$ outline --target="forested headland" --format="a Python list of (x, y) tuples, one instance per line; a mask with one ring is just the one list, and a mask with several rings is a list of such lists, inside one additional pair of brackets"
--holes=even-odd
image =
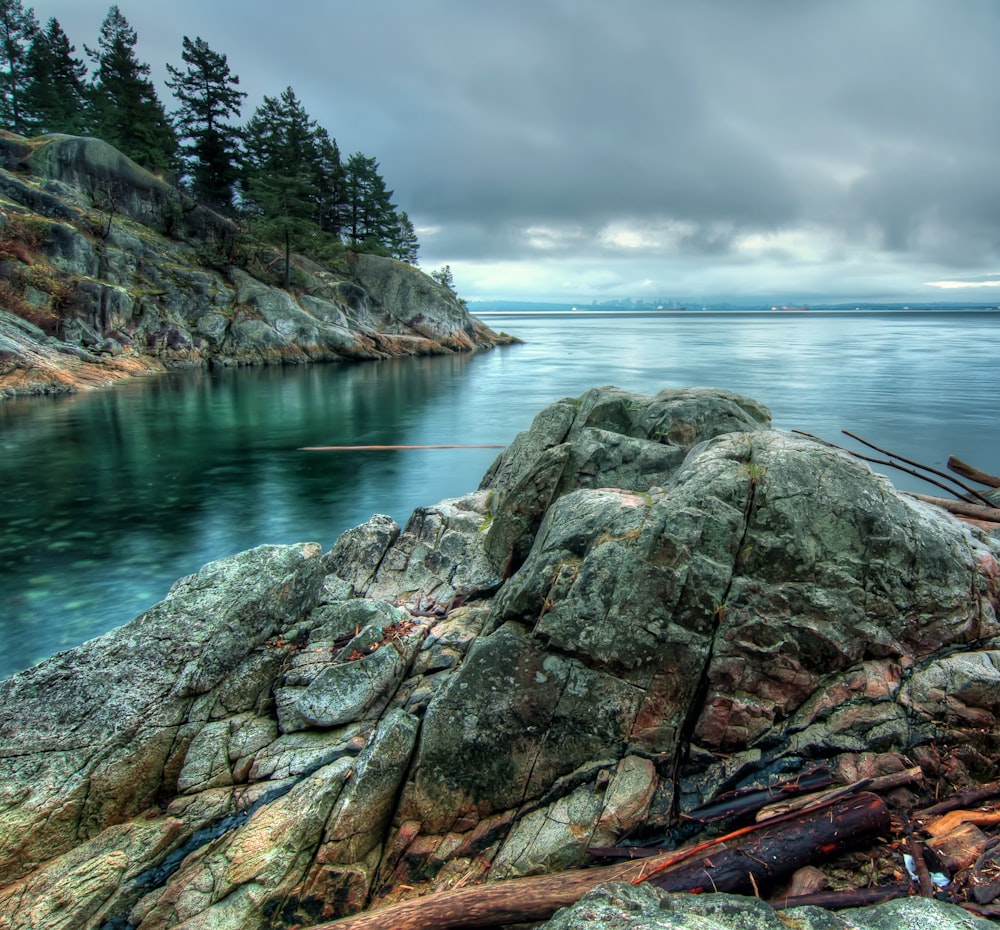
[[(19, 0), (0, 0), (0, 126), (23, 136), (62, 133), (100, 138), (204, 205), (237, 222), (249, 237), (301, 254), (322, 261), (347, 250), (384, 255), (416, 265), (418, 242), (412, 221), (395, 203), (375, 157), (359, 152), (344, 157), (331, 133), (312, 119), (291, 86), (264, 98), (246, 120), (242, 118), (246, 96), (224, 53), (211, 48), (202, 38), (184, 36), (178, 62), (166, 64), (173, 101), (162, 101), (150, 77), (151, 67), (136, 56), (137, 33), (117, 5), (110, 6), (94, 45), (83, 44), (83, 58), (54, 16), (42, 25), (34, 11)], [(448, 266), (432, 275), (450, 286)]]

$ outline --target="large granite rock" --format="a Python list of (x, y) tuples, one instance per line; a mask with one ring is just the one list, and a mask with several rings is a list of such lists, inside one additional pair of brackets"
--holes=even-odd
[(27, 139), (0, 131), (0, 276), (5, 279), (0, 325), (0, 396), (59, 392), (102, 385), (167, 366), (276, 364), (373, 359), (479, 350), (514, 341), (472, 317), (454, 294), (414, 267), (379, 256), (347, 253), (324, 266), (295, 256), (293, 291), (283, 291), (273, 269), (284, 265), (232, 223), (140, 167), (101, 140), (58, 135)]
[(345, 533), (326, 555), (309, 545), (258, 549), (208, 566), (131, 624), (0, 683), (0, 920), (15, 928), (283, 927), (337, 917), (399, 895), (586, 864), (588, 846), (611, 844), (628, 831), (659, 829), (718, 791), (824, 760), (846, 773), (936, 742), (974, 744), (999, 730), (1000, 567), (996, 542), (901, 494), (854, 458), (771, 428), (766, 408), (725, 391), (689, 390), (642, 397), (603, 387), (550, 407), (500, 456), (477, 492), (416, 511), (405, 528), (382, 516)]

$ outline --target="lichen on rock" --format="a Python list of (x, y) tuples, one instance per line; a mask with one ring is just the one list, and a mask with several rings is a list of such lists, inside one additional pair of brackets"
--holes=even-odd
[[(930, 760), (934, 744), (974, 744), (999, 731), (1000, 569), (997, 542), (896, 490), (857, 460), (806, 438), (773, 430), (762, 405), (722, 390), (665, 391), (651, 398), (602, 387), (551, 406), (497, 459), (478, 491), (417, 510), (403, 528), (382, 515), (344, 534), (326, 554), (313, 544), (255, 549), (210, 565), (176, 584), (165, 601), (122, 628), (0, 683), (0, 919), (17, 928), (99, 928), (114, 920), (143, 930), (176, 925), (257, 928), (307, 925), (416, 893), (588, 864), (590, 846), (612, 844), (625, 833), (662, 831), (719, 791), (806, 769), (819, 758), (842, 773), (878, 768), (880, 758)], [(551, 924), (568, 928), (615, 905), (626, 915), (656, 891), (601, 891)]]

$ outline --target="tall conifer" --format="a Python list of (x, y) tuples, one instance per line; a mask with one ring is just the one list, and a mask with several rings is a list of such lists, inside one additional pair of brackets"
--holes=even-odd
[(79, 134), (87, 130), (85, 68), (83, 61), (73, 57), (75, 50), (56, 18), (50, 18), (46, 29), (37, 33), (27, 51), (25, 62), (26, 82), (23, 95), (23, 118), (28, 131), (33, 133), (52, 132)]
[(176, 135), (149, 77), (151, 67), (137, 59), (134, 50), (137, 40), (136, 32), (114, 4), (102, 24), (96, 50), (84, 46), (96, 67), (89, 90), (94, 133), (146, 168), (156, 171), (172, 170), (175, 166), (177, 147)]
[(21, 0), (0, 0), (0, 125), (18, 133), (26, 132), (23, 115), (23, 95), (25, 83), (25, 61), (28, 47), (38, 30), (38, 24), (32, 8), (25, 9)]
[(183, 71), (168, 64), (167, 69), (172, 79), (166, 82), (181, 105), (175, 114), (178, 126), (186, 141), (182, 147), (186, 174), (190, 177), (192, 192), (196, 198), (218, 208), (231, 209), (238, 172), (236, 165), (239, 147), (239, 130), (225, 122), (228, 117), (239, 115), (246, 93), (237, 89), (239, 78), (231, 73), (226, 56), (213, 51), (200, 36), (193, 41), (184, 36), (182, 57), (188, 68)]

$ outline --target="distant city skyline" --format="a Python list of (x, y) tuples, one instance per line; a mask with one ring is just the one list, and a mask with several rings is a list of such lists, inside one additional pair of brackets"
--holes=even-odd
[[(200, 37), (227, 57), (247, 96), (244, 121), (262, 100), (292, 86), (311, 115), (337, 140), (345, 157), (358, 150), (375, 157), (396, 201), (417, 226), (422, 268), (450, 265), (458, 292), (467, 299), (585, 301), (670, 294), (695, 295), (710, 303), (729, 293), (776, 303), (867, 302), (1000, 302), (1000, 123), (990, 116), (1000, 110), (1000, 4), (987, 0), (844, 0), (837, 2), (630, 0), (507, 0), (502, 4), (472, 4), (458, 0), (377, 0), (355, 5), (302, 0), (278, 10), (257, 0), (176, 0), (168, 5), (123, 0), (117, 6), (138, 33), (137, 57), (150, 64), (162, 101), (173, 109), (164, 65), (180, 64), (182, 37)], [(110, 7), (103, 0), (42, 0), (33, 7), (41, 24), (55, 16), (84, 60)]]

